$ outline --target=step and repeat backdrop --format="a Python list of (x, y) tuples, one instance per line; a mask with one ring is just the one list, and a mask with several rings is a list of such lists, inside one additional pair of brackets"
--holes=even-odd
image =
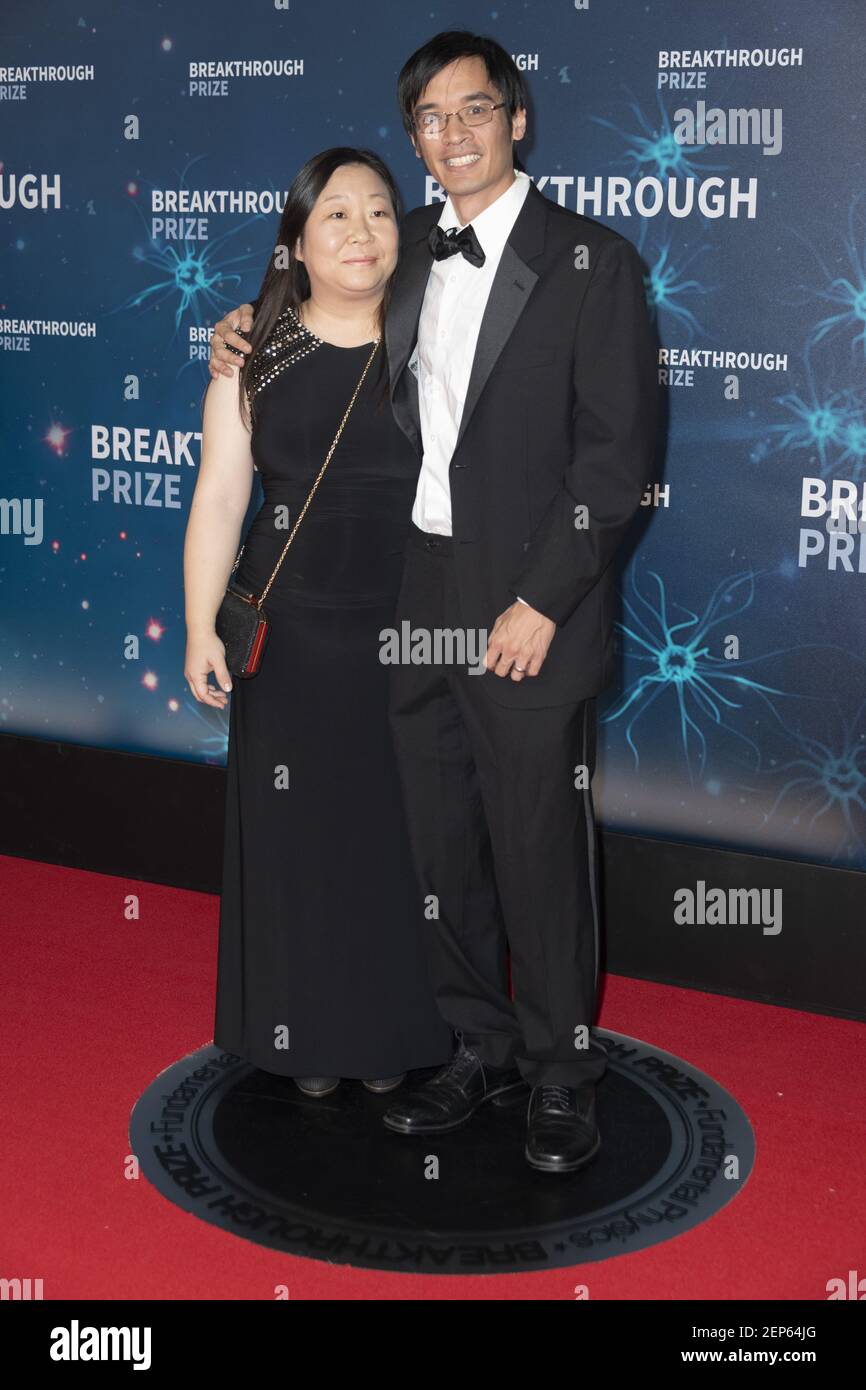
[(382, 0), (210, 0), (206, 6), (175, 0), (45, 0), (40, 6), (5, 0), (0, 48), (0, 364), (2, 368), (0, 731), (208, 763), (225, 762), (228, 716), (196, 705), (183, 680), (182, 536), (198, 471), (209, 330), (226, 309), (256, 294), (272, 245), (286, 188), (310, 154), (337, 143), (374, 147), (394, 170), (407, 208), (445, 196), (414, 156), (395, 107), (396, 74), (411, 51), (438, 30), (459, 26), (495, 36), (524, 70), (531, 100), (522, 166), (548, 198), (616, 228), (640, 248), (658, 336), (665, 425), (621, 578), (620, 675), (601, 705), (598, 807), (608, 828), (866, 869), (866, 105), (863, 80), (866, 7), (860, 0), (718, 0), (508, 0), (425, 6)]

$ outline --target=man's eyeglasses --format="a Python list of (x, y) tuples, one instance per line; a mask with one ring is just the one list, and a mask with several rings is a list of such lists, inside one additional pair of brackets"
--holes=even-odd
[(466, 106), (455, 112), (425, 112), (413, 120), (414, 129), (419, 133), (426, 136), (437, 136), (445, 130), (450, 116), (456, 115), (464, 126), (471, 127), (489, 123), (492, 119), (494, 111), (506, 105), (505, 102), (496, 103), (481, 101)]

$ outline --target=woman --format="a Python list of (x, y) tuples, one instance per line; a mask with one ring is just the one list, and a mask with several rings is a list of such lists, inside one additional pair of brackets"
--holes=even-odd
[[(197, 700), (223, 709), (232, 690), (214, 1042), (265, 1070), (288, 1076), (308, 1095), (329, 1095), (343, 1078), (359, 1078), (376, 1093), (394, 1089), (408, 1070), (442, 1063), (452, 1055), (452, 1036), (433, 1003), (418, 926), (422, 907), (413, 874), (387, 717), (387, 669), (379, 660), (380, 630), (392, 625), (419, 462), (389, 409), (383, 330), (388, 291), (398, 254), (399, 196), (386, 166), (368, 151), (336, 147), (313, 158), (300, 170), (289, 191), (272, 260), (262, 282), (249, 354), (234, 379), (221, 376), (209, 384), (204, 409), (202, 463), (186, 534), (185, 575), (188, 640), (185, 674)], [(367, 371), (330, 462), (263, 605), (271, 626), (258, 674), (231, 682), (214, 624), (235, 555), (255, 467), (261, 475), (265, 499), (247, 535), (233, 585), (261, 595), (324, 461), (366, 365)]]

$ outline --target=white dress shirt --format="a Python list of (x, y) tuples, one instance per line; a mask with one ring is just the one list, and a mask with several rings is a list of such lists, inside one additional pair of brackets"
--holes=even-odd
[[(419, 321), (417, 345), (410, 364), (418, 381), (423, 456), (412, 516), (414, 523), (423, 530), (450, 537), (452, 530), (449, 467), (456, 443), (481, 323), (501, 254), (526, 197), (531, 181), (524, 172), (514, 169), (514, 182), (471, 222), (485, 256), (483, 267), (472, 266), (460, 252), (440, 261), (433, 260)], [(444, 231), (462, 227), (449, 195), (438, 223)]]

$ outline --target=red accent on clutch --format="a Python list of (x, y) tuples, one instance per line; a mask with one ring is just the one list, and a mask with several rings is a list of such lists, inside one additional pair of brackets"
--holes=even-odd
[(250, 655), (246, 667), (246, 673), (253, 676), (258, 670), (269, 623), (265, 618), (260, 618), (250, 651)]

